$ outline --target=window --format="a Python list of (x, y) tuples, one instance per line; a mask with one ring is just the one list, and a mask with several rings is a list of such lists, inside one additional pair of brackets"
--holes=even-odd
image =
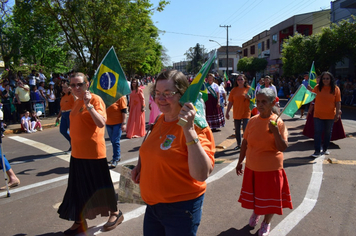
[(244, 49), (243, 54), (244, 57), (247, 57), (248, 55), (248, 49), (246, 49), (248, 48)]
[(255, 45), (254, 45), (250, 47), (250, 51), (252, 55), (255, 54)]
[(262, 51), (266, 50), (265, 49), (265, 42), (263, 40), (262, 45)]
[(270, 49), (270, 39), (267, 39), (266, 44), (266, 48), (267, 50)]
[(274, 34), (272, 37), (272, 44), (274, 44), (278, 42), (278, 38), (277, 34)]

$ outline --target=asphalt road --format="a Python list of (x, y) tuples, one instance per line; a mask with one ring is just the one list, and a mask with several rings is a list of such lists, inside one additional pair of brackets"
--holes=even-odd
[[(282, 216), (275, 215), (272, 220), (272, 230), (271, 235), (355, 235), (356, 229), (356, 159), (355, 155), (356, 135), (356, 110), (343, 108), (343, 122), (348, 138), (333, 142), (330, 147), (331, 155), (315, 159), (309, 157), (313, 152), (313, 140), (305, 137), (301, 133), (306, 120), (281, 116), (287, 125), (289, 132), (289, 147), (285, 152), (284, 166), (289, 180), (294, 210), (285, 209)], [(70, 226), (71, 222), (61, 220), (56, 212), (65, 192), (67, 180), (69, 154), (62, 152), (68, 149), (68, 143), (60, 134), (57, 126), (34, 134), (7, 135), (3, 142), (2, 148), (10, 162), (14, 171), (21, 180), (21, 185), (10, 190), (12, 196), (7, 199), (5, 191), (0, 191), (0, 235), (59, 235)], [(221, 131), (214, 134), (216, 144), (227, 148), (223, 149), (217, 149), (215, 169), (208, 181), (201, 224), (198, 231), (199, 236), (208, 236), (257, 235), (259, 226), (254, 229), (248, 228), (248, 220), (252, 211), (243, 209), (237, 201), (241, 187), (242, 177), (237, 176), (234, 169), (238, 156), (238, 152), (233, 150), (236, 141), (230, 136), (234, 133), (231, 119)], [(142, 235), (144, 205), (125, 203), (118, 203), (119, 208), (123, 211), (126, 220), (114, 230), (109, 232), (101, 232), (101, 225), (106, 222), (106, 217), (98, 217), (94, 220), (88, 221), (90, 229), (87, 235), (118, 235), (137, 236)], [(123, 134), (122, 145), (122, 160), (120, 164), (135, 164), (142, 138), (127, 140)], [(121, 165), (112, 170), (112, 178), (117, 189)], [(107, 137), (107, 156), (111, 157), (112, 151), (110, 142)], [(333, 164), (329, 163), (326, 158), (332, 158)], [(145, 92), (147, 100), (148, 91), (146, 87)], [(148, 111), (146, 117), (148, 122)]]

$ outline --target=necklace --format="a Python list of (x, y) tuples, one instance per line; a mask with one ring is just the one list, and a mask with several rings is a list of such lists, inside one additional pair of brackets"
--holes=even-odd
[(164, 121), (164, 118), (163, 118), (160, 124), (159, 132), (160, 134), (159, 139), (163, 138), (161, 137), (164, 135), (168, 133), (175, 124), (171, 125), (170, 125), (169, 129), (165, 132), (164, 133), (162, 136), (161, 128), (162, 130), (162, 125)]

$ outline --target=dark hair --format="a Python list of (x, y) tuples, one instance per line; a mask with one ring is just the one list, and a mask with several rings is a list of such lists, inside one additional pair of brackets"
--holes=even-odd
[(327, 71), (325, 71), (323, 72), (322, 73), (320, 77), (319, 87), (319, 91), (321, 91), (324, 86), (323, 80), (323, 76), (325, 75), (329, 75), (330, 77), (330, 88), (331, 86), (330, 92), (331, 94), (335, 94), (335, 86), (336, 88), (334, 76), (332, 75), (333, 74)]
[(187, 80), (185, 75), (181, 72), (177, 70), (167, 70), (160, 73), (155, 81), (155, 83), (151, 90), (151, 94), (153, 97), (154, 98), (156, 87), (157, 82), (161, 80), (172, 80), (174, 83), (175, 88), (177, 89), (180, 94), (182, 96), (189, 86), (189, 84)]
[(234, 87), (238, 87), (238, 85), (237, 80), (240, 75), (244, 80), (244, 84), (242, 85), (246, 88), (248, 85), (247, 77), (243, 74), (239, 74), (236, 78), (234, 84), (233, 88)]
[(138, 79), (136, 78), (131, 78), (131, 82), (130, 86), (131, 84), (130, 88), (131, 86), (131, 91), (134, 90), (132, 86), (132, 83), (135, 79), (136, 83), (136, 86), (135, 91), (138, 92), (138, 86), (139, 88), (138, 84), (139, 86), (138, 81)]
[[(66, 80), (62, 80), (65, 82), (62, 84), (62, 87), (63, 89), (63, 84), (65, 84), (69, 87), (67, 88), (70, 88), (69, 82)], [(62, 92), (61, 91), (62, 96), (65, 95), (64, 91), (63, 90), (62, 88)], [(71, 91), (69, 91), (68, 94), (69, 96), (71, 93)]]
[(81, 77), (83, 78), (83, 82), (87, 83), (88, 82), (89, 82), (87, 77), (84, 73), (78, 72), (74, 72), (76, 73), (71, 74), (70, 78)]

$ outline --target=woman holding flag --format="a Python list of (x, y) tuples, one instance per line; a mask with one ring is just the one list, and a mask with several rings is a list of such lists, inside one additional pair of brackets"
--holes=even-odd
[[(200, 128), (193, 123), (196, 115), (196, 110), (191, 102), (187, 102), (181, 105), (180, 100), (187, 89), (189, 84), (184, 74), (176, 70), (169, 70), (161, 73), (157, 78), (152, 90), (152, 94), (162, 114), (155, 123), (150, 134), (141, 146), (138, 164), (131, 172), (133, 181), (140, 184), (142, 198), (147, 204), (144, 220), (143, 236), (153, 236), (176, 235), (192, 236), (196, 234), (201, 219), (204, 196), (206, 189), (206, 181), (214, 166), (215, 145), (213, 135), (209, 127)], [(178, 125), (180, 119), (186, 120), (186, 124)]]
[(219, 100), (220, 96), (219, 86), (215, 83), (214, 82), (214, 78), (215, 78), (214, 74), (210, 73), (209, 72), (206, 85), (208, 93), (208, 99), (205, 103), (206, 107), (206, 119), (212, 131), (216, 131), (216, 129), (220, 128), (225, 126), (225, 120), (224, 115), (221, 108)]
[[(292, 209), (292, 204), (288, 181), (286, 174), (283, 168), (283, 152), (288, 146), (288, 132), (284, 123), (277, 115), (273, 113), (273, 108), (276, 102), (276, 95), (272, 89), (264, 88), (257, 92), (256, 99), (257, 108), (260, 113), (250, 119), (245, 131), (238, 162), (236, 168), (236, 172), (238, 176), (243, 175), (243, 180), (239, 201), (243, 208), (254, 210), (249, 220), (249, 225), (254, 228), (263, 214), (264, 216), (258, 235), (269, 235), (271, 220), (274, 214), (282, 215), (282, 208), (288, 208)], [(245, 170), (242, 169), (242, 164), (246, 156), (246, 161)]]
[[(335, 85), (335, 80), (333, 76), (330, 72), (325, 71), (321, 75), (319, 84), (314, 87), (313, 91), (316, 95), (314, 107), (314, 144), (315, 152), (311, 155), (314, 157), (318, 157), (322, 154), (329, 155), (330, 153), (328, 149), (331, 137), (332, 130), (334, 122), (336, 122), (340, 119), (341, 111), (340, 113), (341, 105), (341, 96), (339, 87)], [(323, 132), (324, 134), (324, 141), (322, 149), (321, 147), (321, 142)]]
[(106, 159), (106, 148), (104, 135), (105, 133), (106, 111), (105, 104), (101, 98), (97, 95), (88, 92), (89, 84), (87, 77), (82, 73), (76, 73), (70, 76), (70, 86), (76, 99), (70, 113), (70, 126), (72, 150), (69, 169), (68, 185), (62, 203), (58, 209), (59, 217), (67, 220), (74, 221), (73, 225), (63, 233), (66, 235), (75, 235), (86, 231), (87, 227), (86, 219), (94, 219), (98, 215), (109, 216), (107, 223), (103, 225), (104, 230), (112, 230), (123, 221), (123, 216), (122, 212), (118, 210), (114, 189)]
[(244, 132), (248, 122), (251, 115), (250, 106), (250, 100), (251, 98), (248, 93), (250, 87), (248, 84), (246, 76), (243, 74), (239, 74), (235, 81), (234, 87), (231, 91), (229, 98), (229, 101), (226, 113), (226, 117), (229, 121), (230, 116), (229, 113), (231, 108), (233, 107), (233, 115), (235, 131), (235, 137), (237, 142), (237, 146), (233, 149), (235, 150), (240, 149), (241, 143), (241, 123), (243, 131)]

